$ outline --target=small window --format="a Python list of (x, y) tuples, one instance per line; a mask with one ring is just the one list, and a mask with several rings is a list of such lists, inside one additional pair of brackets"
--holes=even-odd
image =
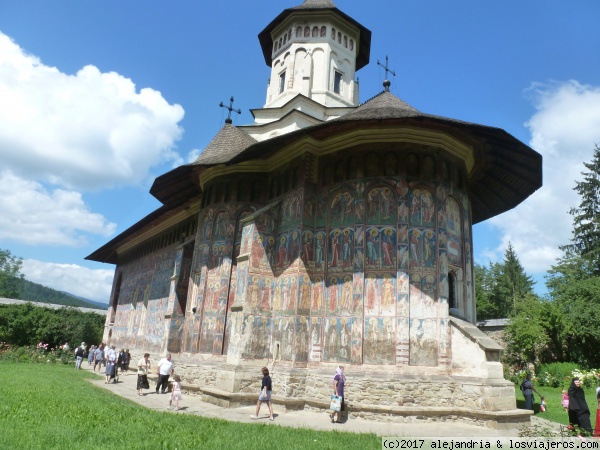
[(332, 28), (332, 32), (331, 37), (334, 41), (336, 38), (336, 32), (335, 28)]
[(296, 37), (302, 37), (303, 35), (302, 27), (300, 26), (299, 25), (296, 29)]
[(354, 43), (353, 39), (350, 39), (349, 44), (350, 51), (351, 50), (355, 49), (354, 48)]
[(284, 46), (287, 42), (287, 34), (284, 34), (283, 39), (283, 44)]
[(348, 48), (348, 40), (347, 36), (345, 36), (343, 37), (344, 47), (347, 48)]
[(337, 71), (334, 71), (334, 84), (333, 89), (336, 94), (341, 94), (342, 75), (343, 74)]
[(283, 93), (285, 89), (285, 71), (279, 75), (279, 93)]
[(316, 26), (314, 26), (312, 30), (312, 37), (318, 37), (319, 33), (319, 28)]
[(324, 26), (322, 26), (320, 30), (320, 36), (322, 37), (326, 37), (326, 27)]
[(457, 308), (456, 293), (456, 282), (454, 274), (451, 272), (449, 273), (448, 274), (448, 305), (450, 309), (452, 309)]
[(309, 26), (305, 26), (304, 31), (304, 36), (305, 38), (310, 37), (310, 28)]
[(342, 36), (341, 32), (339, 32), (337, 33), (338, 39), (338, 43), (341, 44), (342, 42)]
[(292, 32), (291, 28), (288, 32), (288, 40), (291, 40), (292, 38)]

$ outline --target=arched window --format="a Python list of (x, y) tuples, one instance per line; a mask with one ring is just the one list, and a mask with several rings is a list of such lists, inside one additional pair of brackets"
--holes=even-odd
[(354, 43), (353, 39), (350, 39), (349, 45), (349, 49), (352, 50), (354, 49)]
[(332, 29), (331, 37), (334, 41), (336, 37), (336, 32), (335, 28), (332, 28)]
[(312, 30), (312, 37), (318, 37), (319, 33), (319, 28), (316, 26), (314, 26)]
[(300, 26), (299, 25), (296, 29), (296, 37), (302, 37), (303, 35), (302, 27)]
[(341, 44), (342, 42), (342, 36), (341, 32), (338, 32), (337, 35), (338, 39), (338, 43)]
[(347, 48), (348, 46), (348, 40), (347, 36), (345, 36), (343, 37), (344, 47)]
[(456, 282), (456, 278), (454, 272), (448, 272), (448, 301), (449, 309), (457, 309), (457, 301)]
[(285, 45), (287, 42), (287, 34), (284, 34), (283, 39), (283, 44)]
[(308, 26), (307, 25), (304, 29), (304, 36), (305, 38), (310, 37), (310, 27)]
[(322, 26), (320, 30), (320, 35), (321, 37), (325, 37), (326, 35), (326, 27), (324, 26)]

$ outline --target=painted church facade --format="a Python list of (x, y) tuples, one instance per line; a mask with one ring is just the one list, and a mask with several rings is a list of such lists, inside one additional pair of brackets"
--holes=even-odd
[(252, 110), (256, 122), (242, 127), (227, 122), (195, 162), (173, 170), (157, 178), (150, 192), (164, 205), (87, 257), (117, 265), (104, 338), (135, 353), (174, 354), (183, 379), (201, 391), (207, 400), (234, 406), (254, 399), (257, 369), (266, 364), (273, 372), (275, 400), (288, 407), (322, 407), (328, 401), (331, 375), (337, 365), (345, 365), (353, 380), (355, 398), (349, 398), (354, 413), (414, 421), (416, 416), (440, 419), (458, 416), (477, 423), (492, 424), (528, 420), (528, 414), (516, 409), (513, 386), (503, 378), (499, 346), (476, 329), (471, 226), (514, 207), (541, 186), (541, 156), (503, 130), (422, 113), (386, 90), (360, 105), (354, 73), (369, 62), (371, 32), (338, 9), (331, 0), (306, 0), (300, 5), (285, 10), (258, 35), (271, 76), (264, 108)]

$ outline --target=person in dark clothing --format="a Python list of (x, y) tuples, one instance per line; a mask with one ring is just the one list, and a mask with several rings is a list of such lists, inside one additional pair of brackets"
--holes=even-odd
[(578, 426), (591, 434), (592, 430), (590, 419), (590, 411), (586, 401), (584, 392), (581, 386), (581, 382), (578, 377), (574, 377), (568, 390), (569, 402), (569, 421), (571, 425)]
[(267, 403), (270, 414), (269, 420), (273, 422), (274, 418), (273, 411), (271, 402), (272, 384), (271, 378), (269, 375), (269, 371), (265, 366), (261, 369), (263, 376), (261, 387), (261, 393), (259, 397), (257, 403), (255, 416), (254, 414), (250, 417), (257, 420), (259, 417), (260, 408), (263, 401)]
[(521, 389), (523, 393), (525, 400), (525, 409), (531, 410), (535, 409), (533, 407), (534, 401), (533, 392), (535, 392), (541, 397), (539, 393), (533, 386), (531, 379), (531, 375), (527, 374), (521, 385)]

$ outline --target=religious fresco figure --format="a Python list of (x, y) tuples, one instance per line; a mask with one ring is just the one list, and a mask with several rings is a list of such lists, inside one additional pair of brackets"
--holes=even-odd
[(422, 216), (421, 193), (420, 189), (414, 189), (410, 194), (410, 212), (409, 221), (411, 225), (415, 225), (419, 226), (422, 225)]
[(435, 259), (435, 236), (434, 232), (430, 230), (426, 230), (424, 234), (423, 241), (423, 267), (433, 267)]
[(339, 346), (337, 350), (337, 355), (340, 360), (348, 362), (350, 361), (350, 350), (351, 338), (350, 331), (348, 325), (348, 321), (351, 321), (352, 319), (342, 318), (338, 319), (340, 324), (339, 341)]
[(381, 315), (393, 315), (395, 312), (395, 289), (392, 276), (388, 274), (383, 276), (382, 290), (381, 311)]
[(343, 282), (342, 288), (342, 292), (341, 311), (344, 313), (352, 313), (353, 306), (352, 281), (352, 276), (346, 275)]
[(345, 229), (343, 233), (342, 244), (342, 250), (341, 254), (342, 266), (346, 268), (351, 266), (352, 260), (352, 250), (353, 232), (349, 229)]
[(329, 285), (327, 290), (328, 296), (328, 313), (335, 313), (338, 308), (339, 296), (339, 292), (338, 279), (336, 276), (332, 276), (329, 280)]
[(313, 259), (314, 252), (313, 245), (314, 245), (313, 238), (313, 233), (310, 231), (304, 231), (302, 237), (302, 258), (306, 264), (311, 264), (314, 262)]
[(389, 268), (395, 268), (395, 258), (394, 251), (396, 243), (395, 236), (395, 230), (391, 228), (385, 228), (381, 234), (382, 238), (381, 243), (383, 260), (382, 267)]
[(324, 360), (335, 360), (336, 356), (336, 350), (338, 346), (338, 339), (339, 341), (338, 333), (337, 320), (334, 318), (328, 318), (325, 322), (326, 334), (324, 348)]
[(414, 265), (414, 267), (421, 267), (423, 259), (423, 251), (422, 238), (421, 231), (417, 229), (412, 229), (410, 232), (409, 244), (410, 252), (410, 258), (409, 258), (411, 269)]
[(377, 228), (367, 228), (366, 237), (367, 237), (366, 254), (366, 267), (374, 267), (378, 268), (380, 260), (379, 247), (379, 238), (378, 240), (379, 233)]
[(322, 267), (324, 262), (324, 253), (325, 247), (324, 236), (325, 236), (324, 232), (321, 231), (316, 234), (315, 249), (315, 265), (318, 267)]
[(316, 312), (320, 312), (321, 310), (323, 295), (323, 279), (320, 277), (315, 277), (313, 288), (311, 307), (311, 313)]
[(338, 268), (339, 264), (341, 244), (340, 241), (340, 237), (341, 231), (336, 229), (330, 232), (330, 247), (329, 262), (329, 266), (331, 269)]
[(310, 279), (308, 275), (305, 274), (301, 276), (300, 295), (300, 299), (298, 309), (301, 310), (308, 310), (310, 307), (311, 285)]

